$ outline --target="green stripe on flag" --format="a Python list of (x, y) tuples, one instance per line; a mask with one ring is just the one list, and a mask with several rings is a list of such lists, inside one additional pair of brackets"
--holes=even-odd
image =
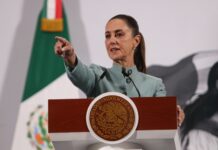
[(47, 0), (44, 0), (44, 2), (42, 12), (42, 16), (43, 18), (47, 18)]
[(59, 57), (55, 55), (54, 50), (55, 39), (53, 38), (56, 36), (61, 36), (69, 40), (69, 35), (67, 23), (67, 19), (63, 8), (63, 16), (64, 30), (61, 32), (45, 32), (41, 31), (41, 21), (43, 13), (45, 9), (45, 7), (43, 7), (43, 9), (40, 14), (38, 18), (38, 21), (32, 48), (31, 59), (30, 59), (28, 71), (26, 79), (25, 87), (23, 95), (22, 101), (24, 101), (31, 96), (46, 86), (54, 80), (65, 72), (65, 71), (62, 59), (58, 58)]

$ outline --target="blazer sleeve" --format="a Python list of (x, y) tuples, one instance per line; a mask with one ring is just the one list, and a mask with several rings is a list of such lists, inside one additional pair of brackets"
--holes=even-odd
[(65, 67), (68, 77), (75, 86), (76, 86), (83, 91), (87, 95), (92, 92), (92, 90), (94, 87), (96, 83), (97, 79), (98, 69), (96, 65), (87, 66), (84, 64), (78, 59), (78, 63), (77, 64), (73, 69), (69, 69), (68, 66), (65, 65)]
[(161, 97), (166, 96), (166, 89), (164, 84), (161, 78), (160, 80), (156, 80), (159, 82), (157, 82), (156, 91), (154, 95), (156, 97)]

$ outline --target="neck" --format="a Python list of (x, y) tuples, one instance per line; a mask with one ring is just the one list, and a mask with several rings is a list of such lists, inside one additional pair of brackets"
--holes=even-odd
[(119, 60), (117, 61), (113, 61), (116, 63), (120, 65), (125, 68), (127, 68), (135, 66), (134, 62), (133, 61), (129, 62), (131, 61), (123, 61)]

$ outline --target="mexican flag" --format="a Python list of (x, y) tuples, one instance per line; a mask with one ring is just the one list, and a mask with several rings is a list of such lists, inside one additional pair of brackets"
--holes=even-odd
[(48, 99), (68, 98), (72, 98), (79, 97), (78, 89), (74, 87), (68, 79), (64, 67), (63, 60), (54, 54), (55, 36), (60, 36), (70, 40), (68, 28), (66, 15), (62, 4), (62, 0), (44, 0), (43, 7), (39, 15), (36, 27), (32, 48), (31, 56), (29, 62), (29, 66), (26, 78), (26, 81), (20, 106), (17, 123), (16, 127), (13, 141), (12, 150), (50, 150), (54, 149), (53, 145), (49, 138), (48, 133), (48, 120), (47, 109)]

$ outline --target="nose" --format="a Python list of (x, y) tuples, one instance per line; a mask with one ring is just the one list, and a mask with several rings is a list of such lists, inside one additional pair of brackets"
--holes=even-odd
[(117, 40), (115, 36), (111, 36), (108, 40), (108, 43), (112, 45), (117, 44)]

